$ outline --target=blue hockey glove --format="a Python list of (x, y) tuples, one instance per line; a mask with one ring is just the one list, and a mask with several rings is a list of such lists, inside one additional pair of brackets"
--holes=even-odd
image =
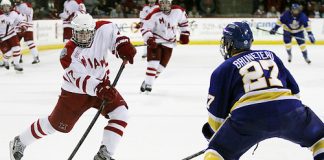
[(208, 123), (205, 123), (203, 127), (202, 128), (202, 132), (204, 136), (207, 140), (208, 142), (210, 140), (214, 133), (214, 132)]
[(312, 32), (308, 32), (308, 35), (310, 42), (314, 44), (315, 42), (315, 38)]
[(274, 35), (276, 33), (280, 26), (276, 25), (274, 28), (273, 27), (269, 33), (272, 35)]

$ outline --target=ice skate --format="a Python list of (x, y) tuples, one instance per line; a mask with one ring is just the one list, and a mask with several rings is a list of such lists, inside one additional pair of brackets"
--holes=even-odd
[(148, 84), (147, 83), (146, 85), (144, 80), (143, 82), (140, 89), (142, 93), (143, 92), (148, 92), (146, 93), (151, 92), (152, 88), (152, 86)]
[(306, 62), (306, 63), (311, 64), (311, 60), (308, 58), (304, 58)]
[(142, 56), (142, 57), (144, 60), (147, 56), (147, 52), (145, 52)]
[(33, 58), (35, 59), (32, 61), (32, 64), (36, 64), (40, 62), (39, 57), (37, 56)]
[(4, 66), (8, 71), (10, 69), (9, 62), (4, 62)]
[(106, 146), (102, 145), (99, 150), (97, 154), (95, 155), (94, 160), (116, 160), (112, 158), (107, 150)]
[(22, 55), (20, 55), (19, 63), (23, 63)]
[(13, 139), (15, 140), (10, 141), (9, 145), (10, 153), (10, 159), (13, 160), (21, 160), (22, 156), (23, 158), (23, 153), (26, 147), (20, 140), (18, 136), (17, 136)]
[(14, 68), (15, 70), (20, 72), (23, 71), (23, 67), (19, 64), (15, 64), (17, 65), (14, 65)]
[(288, 55), (288, 61), (289, 63), (292, 62), (292, 55), (290, 55), (292, 54)]

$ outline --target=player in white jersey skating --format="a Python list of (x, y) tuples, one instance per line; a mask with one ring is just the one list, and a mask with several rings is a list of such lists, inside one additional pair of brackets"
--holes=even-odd
[(12, 55), (13, 59), (14, 69), (17, 71), (23, 71), (23, 67), (19, 64), (19, 61), (21, 53), (21, 49), (19, 39), (16, 33), (15, 28), (18, 27), (22, 29), (22, 30), (26, 30), (27, 29), (26, 25), (23, 21), (23, 16), (17, 12), (13, 10), (11, 4), (10, 0), (2, 0), (0, 4), (0, 44), (1, 50), (3, 54), (4, 67), (9, 70), (9, 60)]
[(82, 13), (86, 13), (86, 9), (84, 4), (83, 1), (84, 0), (66, 0), (64, 3), (64, 8), (63, 12), (59, 14), (59, 16), (63, 21), (63, 42), (66, 42), (71, 39), (72, 35), (72, 30), (71, 21), (75, 14), (80, 12)]
[[(160, 6), (156, 4), (156, 0), (148, 0), (148, 4), (143, 6), (142, 10), (140, 12), (140, 16), (139, 14), (140, 21), (135, 27), (136, 29), (140, 29), (143, 25), (143, 21), (145, 20), (145, 17), (155, 9), (159, 7)], [(142, 58), (146, 58), (147, 56), (147, 47), (144, 47), (143, 52)]]
[(171, 5), (172, 0), (159, 0), (159, 5), (160, 7), (154, 10), (147, 16), (143, 22), (143, 26), (141, 30), (144, 40), (148, 46), (148, 54), (147, 58), (148, 64), (145, 79), (142, 84), (140, 88), (141, 92), (151, 92), (153, 83), (154, 81), (165, 68), (169, 62), (172, 52), (172, 50), (176, 45), (177, 40), (176, 39), (177, 28), (179, 27), (181, 32), (180, 37), (179, 44), (189, 44), (189, 37), (190, 33), (188, 29), (188, 22), (186, 13), (184, 9), (180, 7), (175, 5)]
[[(27, 28), (27, 30), (23, 31), (18, 27), (16, 29), (17, 34), (19, 39), (21, 40), (23, 38), (29, 49), (33, 57), (33, 59), (32, 64), (36, 64), (40, 62), (39, 57), (38, 51), (34, 42), (33, 31), (33, 9), (31, 3), (26, 2), (22, 2), (22, 0), (15, 0), (15, 7), (14, 9), (24, 16)], [(22, 59), (21, 60), (22, 62)]]
[(24, 150), (27, 146), (39, 139), (55, 132), (60, 132), (67, 133), (71, 131), (74, 125), (82, 114), (91, 107), (98, 109), (103, 100), (107, 100), (107, 104), (101, 114), (109, 119), (108, 124), (104, 129), (102, 143), (98, 153), (95, 156), (94, 160), (113, 160), (112, 156), (115, 152), (116, 148), (120, 141), (128, 121), (128, 105), (116, 89), (110, 85), (108, 68), (107, 53), (111, 51), (115, 54), (132, 64), (136, 51), (134, 47), (130, 42), (129, 38), (121, 35), (116, 25), (107, 21), (101, 21), (95, 22), (93, 18), (88, 14), (77, 14), (71, 23), (73, 27), (73, 35), (71, 40), (67, 42), (61, 53), (60, 61), (62, 66), (65, 71), (63, 78), (62, 90), (55, 108), (48, 117), (41, 118), (34, 122), (28, 129), (17, 136), (10, 143), (10, 156), (12, 160), (21, 160)]

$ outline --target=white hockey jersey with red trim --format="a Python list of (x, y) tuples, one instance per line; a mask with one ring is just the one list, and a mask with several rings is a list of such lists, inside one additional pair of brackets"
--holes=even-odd
[(114, 52), (116, 43), (116, 39), (121, 36), (118, 29), (116, 25), (110, 22), (106, 21), (97, 21), (96, 24), (96, 30), (93, 41), (92, 45), (88, 48), (82, 48), (77, 46), (76, 43), (71, 40), (67, 43), (62, 51), (60, 60), (61, 64), (65, 71), (65, 74), (63, 75), (63, 79), (62, 89), (70, 92), (82, 94), (87, 94), (92, 96), (96, 96), (96, 86), (104, 80), (109, 78), (109, 73), (107, 57), (108, 52)]
[(176, 37), (178, 29), (178, 26), (181, 32), (185, 32), (189, 31), (188, 28), (188, 22), (186, 13), (184, 9), (178, 6), (175, 5), (171, 7), (171, 10), (169, 14), (165, 14), (158, 8), (154, 10), (147, 16), (143, 22), (143, 26), (141, 30), (141, 32), (143, 36), (145, 42), (147, 41), (149, 37), (155, 37), (157, 43), (163, 43), (170, 42), (167, 44), (162, 44), (165, 46), (172, 48), (176, 46)]
[(155, 9), (160, 7), (158, 6), (160, 5), (153, 5), (152, 7), (149, 5), (145, 5), (141, 11), (140, 12), (140, 17), (139, 17), (141, 21), (145, 20), (145, 17)]
[(64, 9), (62, 13), (61, 12), (59, 16), (63, 21), (63, 27), (72, 27), (71, 24), (70, 25), (72, 19), (77, 12), (86, 13), (86, 9), (84, 4), (83, 4), (81, 0), (66, 0), (64, 3)]
[[(33, 31), (33, 9), (31, 3), (23, 2), (25, 3), (21, 3), (17, 5), (16, 5), (14, 9), (20, 13), (24, 18), (24, 20), (26, 23), (27, 28), (28, 26), (27, 31)], [(17, 28), (17, 31), (20, 32), (19, 28)]]
[(15, 28), (17, 27), (26, 26), (26, 23), (22, 20), (24, 20), (23, 16), (16, 11), (13, 10), (8, 13), (4, 13), (0, 11), (0, 37), (2, 41), (4, 41), (16, 35), (16, 33)]

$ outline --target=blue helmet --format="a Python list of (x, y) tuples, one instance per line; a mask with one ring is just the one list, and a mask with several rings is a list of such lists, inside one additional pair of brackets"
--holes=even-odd
[[(235, 22), (229, 24), (224, 28), (223, 33), (223, 38), (222, 36), (220, 47), (221, 53), (225, 59), (225, 60), (231, 57), (236, 53), (242, 51), (246, 50), (250, 50), (253, 40), (253, 34), (250, 27), (249, 26), (246, 22)], [(233, 52), (234, 50), (235, 52), (234, 54)]]
[(301, 11), (301, 6), (297, 3), (292, 3), (291, 8), (290, 6), (290, 10), (293, 15), (294, 16), (298, 16)]

